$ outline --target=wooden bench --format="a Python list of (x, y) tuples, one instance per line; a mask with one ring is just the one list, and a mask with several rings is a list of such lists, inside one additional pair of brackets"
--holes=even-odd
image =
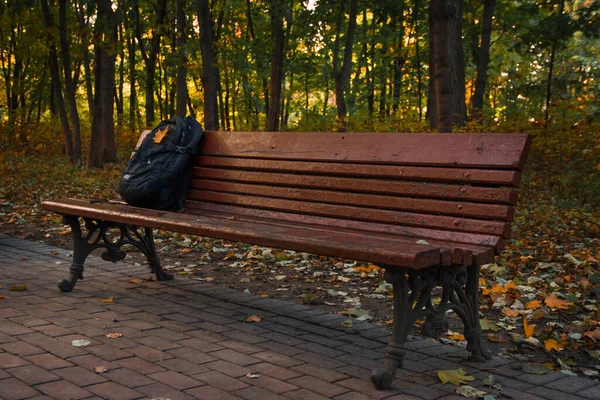
[[(489, 357), (480, 340), (478, 286), (480, 265), (492, 262), (509, 236), (517, 197), (517, 188), (530, 143), (529, 135), (522, 134), (444, 134), (208, 132), (191, 180), (184, 213), (158, 211), (99, 201), (69, 199), (43, 202), (43, 208), (63, 215), (74, 235), (74, 253), (69, 279), (59, 283), (60, 291), (71, 291), (78, 279), (83, 279), (83, 263), (92, 250), (104, 248), (103, 258), (115, 262), (126, 257), (121, 247), (126, 244), (136, 246), (147, 256), (151, 269), (160, 281), (174, 278), (162, 270), (153, 242), (152, 228), (371, 262), (385, 268), (385, 280), (393, 284), (394, 323), (383, 369), (374, 372), (371, 378), (378, 389), (388, 388), (405, 355), (404, 342), (415, 321), (424, 317), (423, 333), (436, 337), (448, 330), (443, 315), (450, 308), (461, 318), (472, 359), (483, 360)], [(110, 231), (116, 231), (116, 239), (108, 236)], [(80, 219), (87, 229), (81, 230)]]

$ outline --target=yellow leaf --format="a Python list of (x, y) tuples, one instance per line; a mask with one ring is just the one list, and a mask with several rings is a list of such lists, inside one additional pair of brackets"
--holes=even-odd
[(269, 296), (269, 294), (267, 293), (261, 293), (260, 292), (259, 297), (266, 298), (270, 297)]
[(563, 346), (554, 339), (549, 339), (544, 342), (545, 349), (548, 351), (555, 350), (557, 351), (563, 348)]
[(445, 384), (449, 382), (455, 385), (465, 384), (470, 381), (472, 381), (476, 378), (466, 375), (466, 372), (461, 368), (454, 370), (438, 370), (438, 376), (442, 383)]
[(249, 316), (243, 321), (249, 323), (260, 322), (261, 320), (262, 319), (258, 316), (256, 315), (253, 315)]
[(386, 320), (385, 323), (387, 325), (393, 325), (394, 320), (392, 319), (390, 320)]
[(133, 279), (129, 281), (131, 283), (136, 284), (140, 284), (144, 281), (141, 279)]
[(169, 127), (167, 126), (166, 128), (160, 129), (155, 133), (153, 140), (154, 143), (159, 144), (163, 139), (168, 132), (169, 131)]
[(106, 334), (106, 337), (110, 339), (116, 339), (121, 337), (124, 335), (121, 333), (110, 333)]
[(453, 332), (449, 335), (447, 335), (448, 338), (454, 340), (460, 341), (464, 341), (466, 340), (464, 335), (459, 333)]
[(8, 290), (13, 291), (23, 291), (27, 289), (27, 284), (23, 284), (21, 285), (14, 285)]
[(525, 337), (528, 338), (532, 337), (533, 333), (534, 333), (535, 327), (537, 325), (529, 325), (527, 319), (525, 318), (524, 317), (523, 321)]
[(114, 299), (111, 295), (111, 297), (103, 299), (101, 299), (101, 302), (104, 303), (109, 303), (113, 302)]
[(525, 302), (525, 307), (528, 309), (536, 309), (540, 307), (541, 305), (541, 303), (537, 300), (533, 300), (526, 303)]
[(545, 298), (545, 304), (549, 307), (559, 309), (566, 309), (573, 305), (575, 303), (560, 299), (554, 293)]

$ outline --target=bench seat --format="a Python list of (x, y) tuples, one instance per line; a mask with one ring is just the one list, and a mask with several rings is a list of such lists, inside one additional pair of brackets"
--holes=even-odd
[(207, 131), (201, 153), (196, 159), (183, 212), (169, 212), (143, 209), (112, 201), (66, 199), (44, 201), (41, 208), (61, 214), (73, 230), (74, 250), (70, 278), (59, 283), (60, 291), (70, 291), (83, 275), (83, 265), (87, 256), (96, 249), (103, 249), (102, 258), (117, 262), (125, 257), (123, 245), (134, 245), (147, 256), (151, 270), (159, 280), (174, 279), (161, 266), (153, 241), (153, 228), (375, 263), (385, 269), (385, 280), (393, 285), (394, 322), (383, 369), (374, 371), (371, 378), (377, 389), (388, 389), (406, 353), (404, 343), (417, 318), (426, 319), (420, 330), (428, 336), (438, 337), (449, 329), (443, 315), (451, 309), (461, 318), (472, 359), (481, 361), (491, 357), (482, 345), (478, 298), (479, 266), (493, 261), (509, 238), (517, 200), (517, 189), (531, 140), (526, 134), (409, 134), (387, 133), (275, 132), (221, 132)]

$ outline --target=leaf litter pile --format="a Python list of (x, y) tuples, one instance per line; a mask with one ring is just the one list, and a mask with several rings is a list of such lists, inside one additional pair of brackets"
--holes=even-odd
[[(523, 181), (516, 219), (513, 225), (513, 237), (496, 263), (483, 266), (480, 282), (481, 323), (488, 346), (497, 354), (520, 362), (524, 372), (542, 374), (553, 370), (600, 379), (600, 200), (565, 201), (565, 197), (581, 192), (571, 187), (573, 176), (553, 170), (557, 164), (550, 159), (552, 155), (534, 147)], [(163, 231), (155, 234), (157, 248), (165, 269), (183, 279), (192, 279), (220, 284), (265, 297), (289, 300), (349, 316), (344, 325), (351, 326), (353, 322), (369, 320), (376, 324), (391, 325), (391, 285), (384, 282), (382, 269), (376, 265), (280, 249), (261, 247)], [(25, 157), (21, 154), (3, 153), (0, 161), (0, 232), (30, 240), (39, 240), (68, 249), (72, 247), (71, 233), (58, 216), (41, 210), (38, 205), (43, 200), (65, 197), (112, 199), (118, 197), (112, 188), (120, 176), (121, 165), (111, 165), (99, 170), (77, 170), (57, 158)], [(449, 314), (451, 330), (441, 340), (449, 345), (465, 346), (462, 327), (456, 315)], [(146, 269), (147, 262), (142, 254), (130, 248), (126, 260)], [(0, 300), (9, 294), (7, 288), (0, 288)], [(599, 181), (593, 172), (587, 172), (594, 183)], [(418, 333), (421, 320), (414, 327)]]

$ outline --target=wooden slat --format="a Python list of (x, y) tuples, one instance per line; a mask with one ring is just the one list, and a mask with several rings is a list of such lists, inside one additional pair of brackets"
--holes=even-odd
[[(288, 226), (297, 226), (306, 229), (315, 229), (319, 230), (326, 229), (332, 237), (337, 237), (337, 233), (346, 234), (355, 234), (363, 236), (366, 235), (364, 229), (357, 229), (342, 227), (335, 225), (327, 225), (308, 223), (299, 220), (278, 218), (278, 219), (265, 218), (264, 215), (258, 216), (241, 212), (243, 209), (239, 207), (229, 207), (232, 212), (226, 213), (215, 211), (209, 211), (205, 208), (201, 209), (196, 208), (188, 209), (187, 212), (195, 215), (214, 216), (222, 218), (237, 220), (254, 223), (262, 223), (266, 221), (270, 224)], [(448, 262), (458, 264), (470, 264), (475, 263), (479, 265), (493, 261), (495, 253), (490, 247), (475, 246), (470, 244), (458, 243), (452, 243), (435, 240), (427, 240), (425, 244), (429, 244), (440, 248), (443, 259)], [(375, 235), (377, 237), (397, 238), (420, 243), (424, 242), (422, 238), (414, 238), (397, 235), (391, 235), (387, 232), (379, 233), (372, 231), (367, 235)], [(454, 255), (458, 248), (458, 255)], [(283, 213), (273, 213), (281, 215)]]
[(433, 240), (437, 243), (448, 242), (465, 244), (493, 248), (498, 254), (504, 247), (504, 241), (498, 236), (449, 231), (405, 226), (371, 222), (350, 220), (286, 212), (267, 210), (220, 204), (191, 201), (186, 201), (186, 212), (213, 213), (220, 213), (224, 215), (240, 215), (273, 220), (280, 220), (286, 222), (294, 222), (315, 225), (323, 225), (329, 227), (337, 227), (356, 230), (361, 230), (367, 232), (375, 232), (419, 239)]
[(520, 172), (505, 170), (490, 170), (480, 169), (404, 166), (325, 162), (315, 162), (237, 158), (202, 156), (198, 156), (196, 162), (196, 166), (201, 167), (235, 169), (247, 171), (258, 171), (284, 173), (316, 174), (330, 176), (340, 176), (370, 178), (379, 178), (399, 180), (407, 180), (452, 183), (477, 184), (504, 186), (517, 186), (520, 181)]
[(442, 199), (463, 200), (505, 204), (515, 204), (517, 200), (517, 190), (510, 188), (498, 188), (476, 187), (463, 185), (433, 184), (372, 179), (357, 179), (342, 177), (335, 177), (312, 175), (304, 175), (232, 170), (205, 168), (194, 168), (193, 173), (194, 178), (273, 185), (344, 191), (395, 195), (411, 197), (421, 197)]
[(193, 190), (189, 190), (188, 198), (201, 201), (243, 206), (282, 211), (304, 213), (312, 215), (334, 217), (366, 221), (381, 222), (385, 223), (456, 231), (488, 234), (509, 237), (509, 224), (497, 221), (487, 221), (457, 217), (441, 216), (396, 211), (354, 207), (316, 203), (233, 194)]
[(527, 134), (494, 134), (394, 133), (337, 133), (309, 132), (260, 132), (260, 136), (253, 132), (226, 132), (206, 131), (206, 140), (201, 151), (204, 155), (250, 158), (323, 161), (380, 163), (391, 164), (486, 168), (499, 169), (522, 169), (524, 164), (531, 140)]
[(209, 191), (272, 197), (314, 202), (334, 204), (343, 204), (351, 206), (382, 208), (424, 213), (454, 215), (470, 218), (492, 219), (510, 221), (514, 216), (514, 208), (510, 206), (478, 203), (437, 200), (422, 198), (399, 197), (358, 193), (341, 193), (333, 191), (246, 184), (234, 182), (193, 179), (190, 183), (190, 188)]
[(43, 209), (61, 214), (74, 215), (166, 230), (215, 238), (289, 249), (331, 256), (362, 260), (386, 265), (422, 268), (439, 264), (441, 258), (440, 249), (430, 245), (416, 243), (405, 239), (370, 236), (347, 233), (337, 233), (335, 240), (331, 240), (331, 232), (325, 229), (305, 229), (295, 226), (288, 227), (274, 224), (239, 221), (232, 219), (217, 218), (204, 215), (195, 215), (144, 209), (116, 204), (103, 203), (99, 204), (83, 200), (65, 199), (66, 200), (46, 201), (41, 204)]

